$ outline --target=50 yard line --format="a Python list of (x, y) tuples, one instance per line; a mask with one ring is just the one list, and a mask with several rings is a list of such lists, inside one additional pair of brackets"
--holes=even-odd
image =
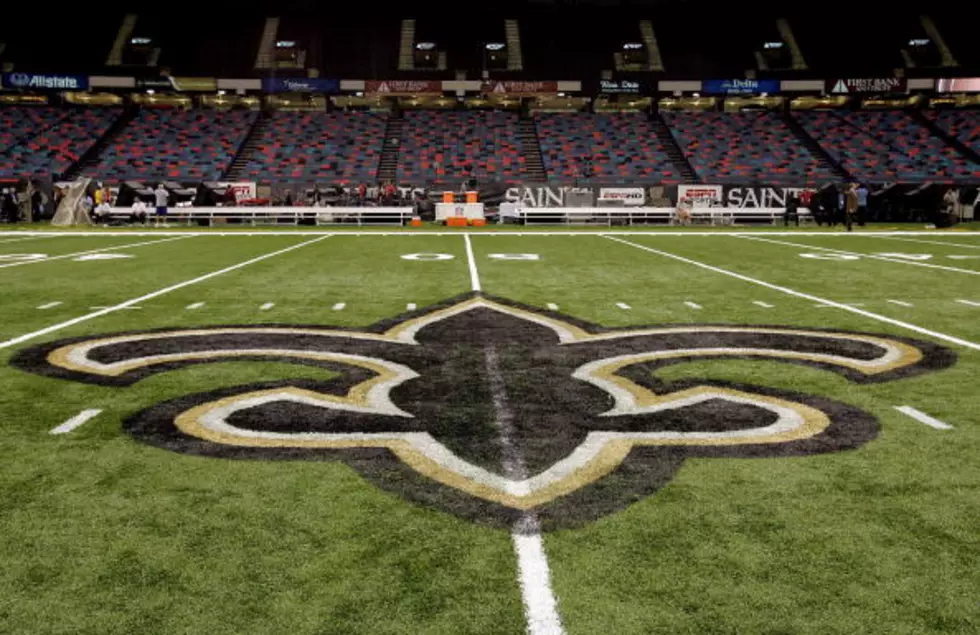
[(619, 238), (614, 236), (607, 235), (603, 238), (675, 260), (786, 294), (841, 309), (861, 316), (909, 330), (924, 335), (978, 351), (980, 351), (980, 344), (960, 338), (930, 330), (922, 327), (824, 298), (767, 282), (718, 267)]
[(303, 247), (328, 238), (328, 234), (282, 249), (272, 252), (176, 284), (112, 306), (105, 308), (0, 343), (0, 349), (4, 349), (63, 329), (93, 319), (106, 315), (186, 287), (203, 282), (222, 275)]

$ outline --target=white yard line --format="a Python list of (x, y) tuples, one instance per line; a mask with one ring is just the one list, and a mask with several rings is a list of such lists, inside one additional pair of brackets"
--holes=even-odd
[(888, 262), (896, 263), (973, 275), (980, 275), (980, 270), (969, 270), (945, 266), (898, 258), (894, 258), (872, 254), (822, 247), (811, 245), (768, 239), (755, 236), (742, 235), (738, 237), (750, 240), (799, 248), (806, 250), (814, 250), (847, 255), (855, 256)]
[(43, 263), (70, 258), (120, 249), (132, 248), (149, 245), (157, 244), (179, 240), (189, 237), (189, 235), (184, 235), (151, 241), (147, 241), (97, 249), (66, 254), (41, 259), (10, 263), (0, 265), (0, 268), (4, 268)]
[(980, 249), (980, 244), (974, 245), (969, 245), (961, 243), (956, 243), (940, 241), (936, 241), (916, 239), (912, 239), (894, 236), (875, 236), (879, 238), (885, 238), (891, 240), (897, 240), (907, 242), (920, 243), (924, 244), (939, 245), (950, 247), (957, 247), (973, 249)]
[(907, 307), (909, 308), (914, 307), (914, 304), (908, 302), (890, 299), (886, 302), (900, 306)]
[[(537, 516), (532, 511), (524, 514), (512, 529), (511, 535), (518, 566), (518, 577), (527, 625), (527, 635), (565, 635), (557, 608), (557, 600), (552, 590), (550, 569)], [(499, 356), (491, 344), (485, 351), (486, 365), (496, 416), (496, 423), (499, 430), (502, 455), (501, 465), (506, 476), (520, 481), (527, 477), (527, 470), (518, 446), (514, 441), (513, 415), (507, 402), (506, 385), (499, 363)], [(480, 281), (469, 238), (465, 236), (471, 279), (471, 291), (481, 291)]]
[(478, 292), (482, 290), (481, 284), (473, 251), (470, 237), (467, 233), (463, 235), (465, 244), (472, 290)]
[(702, 306), (696, 303), (689, 301), (685, 301), (684, 304), (688, 307), (692, 309), (699, 310), (703, 308)]
[(188, 310), (195, 310), (201, 308), (205, 306), (205, 302), (197, 302), (187, 305), (185, 308)]
[(30, 340), (112, 313), (186, 287), (191, 286), (248, 266), (289, 252), (323, 240), (329, 236), (328, 234), (282, 249), (259, 256), (242, 262), (144, 295), (121, 303), (114, 306), (71, 319), (0, 343), (0, 349), (5, 349)]
[(612, 236), (606, 236), (607, 239), (668, 258), (682, 262), (720, 274), (823, 305), (830, 306), (874, 320), (903, 328), (907, 330), (931, 337), (974, 350), (980, 351), (980, 344), (957, 337), (938, 332), (906, 322), (837, 302), (770, 283), (718, 267), (632, 242)]
[(630, 310), (631, 308), (632, 307), (628, 304), (623, 302), (619, 302), (615, 305), (619, 308), (623, 310)]
[(926, 425), (939, 430), (949, 430), (954, 427), (930, 416), (910, 406), (902, 406), (900, 407), (895, 407), (896, 410)]
[(341, 311), (345, 309), (346, 305), (345, 303), (341, 302), (333, 305), (332, 310), (337, 311)]
[(264, 304), (259, 307), (259, 310), (263, 311), (267, 311), (271, 309), (275, 306), (275, 303), (273, 303), (269, 302)]
[(976, 307), (980, 307), (980, 302), (971, 301), (969, 300), (959, 299), (955, 302), (960, 303), (969, 306)]
[[(110, 306), (91, 306), (89, 310), (97, 310), (113, 308)], [(125, 310), (140, 310), (143, 308), (139, 306), (128, 306), (122, 308)]]
[(0, 244), (5, 243), (11, 243), (24, 241), (37, 239), (41, 239), (54, 236), (54, 234), (47, 236), (39, 236), (35, 235), (15, 238), (11, 238), (0, 240)]
[(48, 433), (54, 435), (59, 435), (69, 433), (92, 419), (101, 413), (102, 409), (87, 409), (53, 429)]
[(35, 307), (39, 310), (45, 310), (53, 308), (59, 306), (64, 303), (60, 301), (54, 301)]
[(774, 305), (766, 303), (767, 302), (758, 301), (754, 301), (753, 304), (757, 305), (763, 308), (774, 308)]

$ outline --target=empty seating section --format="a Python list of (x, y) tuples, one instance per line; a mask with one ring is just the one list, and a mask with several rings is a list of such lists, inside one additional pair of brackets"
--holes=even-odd
[(121, 111), (117, 109), (105, 108), (88, 108), (66, 112), (65, 116), (22, 143), (11, 148), (0, 158), (0, 172), (6, 173), (11, 170), (16, 170), (23, 174), (51, 174), (57, 177), (62, 175), (86, 153), (108, 130)]
[(671, 129), (681, 149), (699, 176), (707, 182), (742, 182), (789, 183), (813, 182), (832, 179), (832, 172), (817, 160), (776, 113), (751, 111), (734, 113), (702, 112), (674, 112), (664, 111), (662, 116)]
[(406, 113), (397, 174), (399, 179), (410, 182), (419, 181), (445, 182), (471, 177), (506, 181), (520, 179), (526, 166), (517, 132), (518, 114), (495, 111), (411, 111)]
[(139, 178), (163, 178), (205, 180), (219, 180), (238, 151), (257, 115), (252, 111), (172, 110), (144, 109), (136, 116), (104, 151), (97, 164), (85, 170), (86, 176), (110, 179)]
[(277, 112), (269, 120), (246, 167), (245, 176), (258, 180), (305, 180), (328, 179), (338, 183), (374, 180), (381, 154), (387, 122), (386, 116), (368, 112)]
[(944, 110), (929, 114), (930, 118), (945, 132), (976, 152), (980, 153), (980, 110)]
[(795, 115), (806, 130), (849, 172), (859, 180), (874, 182), (902, 181), (917, 182), (963, 178), (980, 175), (980, 166), (972, 165), (954, 149), (948, 146), (907, 113), (899, 111), (837, 112), (802, 112)]
[(115, 109), (62, 109), (50, 107), (11, 107), (0, 110), (0, 176), (20, 176), (32, 174), (49, 174), (58, 177), (66, 171), (104, 135), (120, 112)]
[(649, 182), (680, 179), (679, 173), (670, 160), (646, 114), (639, 113), (604, 114), (596, 113), (568, 113), (564, 114), (540, 114), (536, 116), (538, 136), (543, 160), (549, 178), (554, 180), (585, 179), (600, 184), (620, 183), (629, 180)]

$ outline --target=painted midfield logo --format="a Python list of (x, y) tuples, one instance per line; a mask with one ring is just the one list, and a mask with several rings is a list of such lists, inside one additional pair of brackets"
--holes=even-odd
[(655, 373), (670, 364), (717, 358), (760, 359), (807, 365), (837, 373), (858, 384), (888, 381), (945, 368), (955, 361), (953, 352), (930, 343), (886, 336), (773, 327), (723, 326), (675, 326), (607, 330), (561, 315), (474, 293), (361, 330), (292, 326), (243, 326), (131, 333), (55, 342), (21, 351), (11, 363), (33, 373), (96, 384), (128, 387), (151, 375), (193, 364), (223, 361), (283, 361), (336, 371), (335, 379), (270, 382), (187, 396), (151, 407), (126, 419), (124, 429), (139, 441), (182, 453), (242, 459), (342, 460), (379, 485), (413, 500), (481, 522), (510, 527), (527, 510), (534, 510), (545, 529), (575, 526), (622, 508), (665, 485), (687, 457), (783, 457), (857, 448), (877, 436), (878, 424), (870, 414), (825, 398), (760, 387), (709, 381), (662, 382)]

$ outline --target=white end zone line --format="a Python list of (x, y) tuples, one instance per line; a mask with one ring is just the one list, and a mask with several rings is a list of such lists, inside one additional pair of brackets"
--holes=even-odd
[(166, 294), (222, 275), (303, 247), (325, 239), (331, 235), (327, 234), (301, 243), (247, 260), (242, 262), (150, 293), (121, 303), (116, 305), (65, 321), (0, 343), (0, 349), (5, 349), (36, 338), (127, 308)]
[(980, 275), (980, 270), (969, 270), (908, 260), (858, 252), (829, 248), (797, 243), (767, 239), (756, 236), (742, 235), (740, 237), (745, 239), (806, 249), (855, 256), (889, 262), (929, 268), (960, 273), (964, 273), (974, 275)]
[(473, 291), (481, 291), (482, 289), (474, 254), (470, 237), (468, 234), (463, 234), (465, 245), (471, 282), (471, 287)]
[(851, 306), (774, 284), (667, 252), (649, 247), (612, 236), (604, 236), (609, 240), (621, 243), (642, 250), (682, 262), (786, 294), (850, 312), (870, 319), (900, 327), (917, 333), (971, 349), (980, 352), (980, 344), (953, 336), (941, 333), (912, 324)]
[(190, 235), (184, 235), (152, 241), (147, 241), (97, 249), (66, 254), (34, 260), (4, 264), (0, 265), (0, 268), (4, 268), (49, 262), (59, 260), (120, 249), (132, 248), (174, 241), (190, 237)]
[(49, 434), (58, 435), (69, 433), (92, 419), (101, 413), (102, 409), (87, 409), (53, 429), (49, 431)]
[(896, 410), (926, 425), (939, 430), (949, 430), (954, 428), (952, 426), (930, 416), (910, 406), (895, 406)]
[(941, 241), (936, 241), (916, 239), (912, 239), (894, 236), (874, 236), (878, 238), (883, 238), (891, 240), (900, 240), (900, 241), (952, 247), (974, 249), (980, 249), (980, 244), (975, 245), (971, 245)]

